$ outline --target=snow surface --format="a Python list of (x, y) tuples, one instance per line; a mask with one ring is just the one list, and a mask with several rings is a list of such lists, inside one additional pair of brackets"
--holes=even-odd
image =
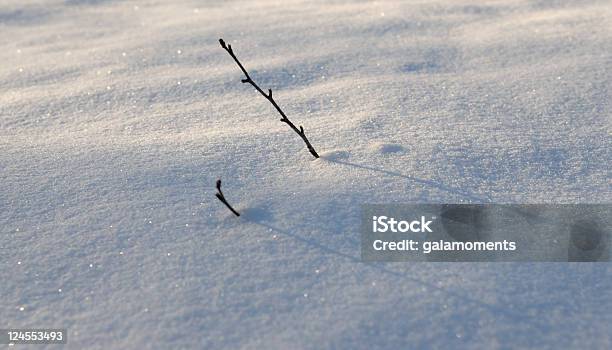
[[(611, 203), (612, 2), (608, 1), (510, 0), (492, 1), (318, 2), (272, 1), (242, 2), (68, 0), (2, 0), (0, 10), (0, 327), (68, 327), (70, 349), (255, 348), (259, 349), (386, 348), (547, 348), (608, 349), (612, 347), (612, 271), (610, 264), (446, 263), (361, 263), (359, 256), (359, 213), (361, 203), (469, 202), (536, 203)], [(322, 158), (314, 161), (300, 140), (251, 86), (240, 83), (241, 73), (217, 41), (221, 37), (230, 43), (257, 83), (273, 90), (275, 98), (295, 125), (301, 125)], [(237, 220), (214, 196), (216, 178), (222, 178), (225, 197), (244, 215)]]

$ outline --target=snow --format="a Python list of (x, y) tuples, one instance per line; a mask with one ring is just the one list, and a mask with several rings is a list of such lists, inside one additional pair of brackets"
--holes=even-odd
[[(609, 1), (446, 0), (393, 2), (316, 3), (293, 1), (240, 2), (71, 0), (4, 0), (0, 5), (0, 294), (0, 328), (46, 327), (69, 328), (67, 349), (240, 348), (612, 348), (612, 270), (609, 264), (451, 263), (361, 263), (359, 255), (359, 211), (362, 203), (481, 203), (609, 203), (612, 199), (609, 164), (611, 159), (612, 7)], [(217, 42), (224, 37), (262, 89), (273, 88), (275, 99), (295, 124), (301, 125), (322, 159), (314, 160), (299, 137), (282, 122), (270, 104), (249, 85), (240, 83), (241, 71)], [(225, 197), (243, 215), (238, 219), (214, 197), (216, 179), (222, 178)]]

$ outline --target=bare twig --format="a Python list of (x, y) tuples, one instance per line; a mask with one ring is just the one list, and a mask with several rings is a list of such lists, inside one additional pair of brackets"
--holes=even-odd
[(223, 194), (221, 190), (221, 179), (218, 179), (216, 183), (216, 187), (218, 191), (219, 192), (215, 194), (218, 199), (227, 206), (228, 209), (232, 211), (236, 216), (240, 216), (240, 214), (228, 203)]
[(285, 123), (302, 138), (311, 154), (316, 158), (319, 158), (319, 156), (305, 135), (303, 127), (300, 124), (299, 129), (289, 120), (285, 114), (281, 109), (273, 98), (271, 89), (269, 89), (267, 94), (253, 81), (244, 67), (237, 58), (234, 53), (230, 44), (226, 44), (223, 39), (218, 39), (223, 49), (225, 49), (234, 60), (237, 64), (244, 74), (246, 78), (241, 80), (243, 84), (244, 83), (249, 83), (263, 96), (271, 103), (282, 117), (280, 121)]

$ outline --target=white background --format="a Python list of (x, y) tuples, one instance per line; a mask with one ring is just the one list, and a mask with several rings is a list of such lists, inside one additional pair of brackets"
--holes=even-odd
[[(2, 0), (0, 12), (0, 327), (68, 327), (70, 349), (221, 348), (295, 349), (348, 348), (611, 348), (612, 272), (609, 264), (366, 264), (359, 261), (359, 207), (361, 203), (470, 202), (523, 203), (610, 202), (612, 47), (612, 4), (608, 1), (431, 1), (335, 3), (65, 0), (40, 1)], [(323, 158), (316, 161), (263, 97), (241, 82), (241, 73), (217, 41), (221, 36), (228, 42), (262, 88), (270, 89), (291, 120), (302, 126)], [(222, 177), (226, 197), (244, 215), (238, 220), (214, 198), (214, 182)]]

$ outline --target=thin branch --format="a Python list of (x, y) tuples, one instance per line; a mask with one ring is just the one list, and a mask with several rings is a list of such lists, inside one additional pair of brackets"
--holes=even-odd
[(300, 124), (299, 129), (289, 120), (285, 114), (281, 109), (273, 98), (271, 89), (269, 89), (267, 94), (254, 82), (250, 76), (247, 71), (235, 55), (230, 44), (226, 44), (223, 39), (218, 39), (223, 49), (225, 49), (234, 60), (242, 71), (246, 78), (241, 80), (243, 84), (244, 83), (249, 83), (263, 96), (272, 104), (281, 116), (280, 121), (285, 123), (302, 138), (311, 154), (316, 158), (319, 158), (319, 156), (305, 135), (303, 127)]
[(228, 209), (232, 211), (236, 216), (240, 216), (240, 214), (228, 203), (223, 194), (221, 190), (221, 179), (218, 179), (216, 183), (216, 187), (218, 191), (219, 192), (215, 194), (218, 199), (227, 206)]

